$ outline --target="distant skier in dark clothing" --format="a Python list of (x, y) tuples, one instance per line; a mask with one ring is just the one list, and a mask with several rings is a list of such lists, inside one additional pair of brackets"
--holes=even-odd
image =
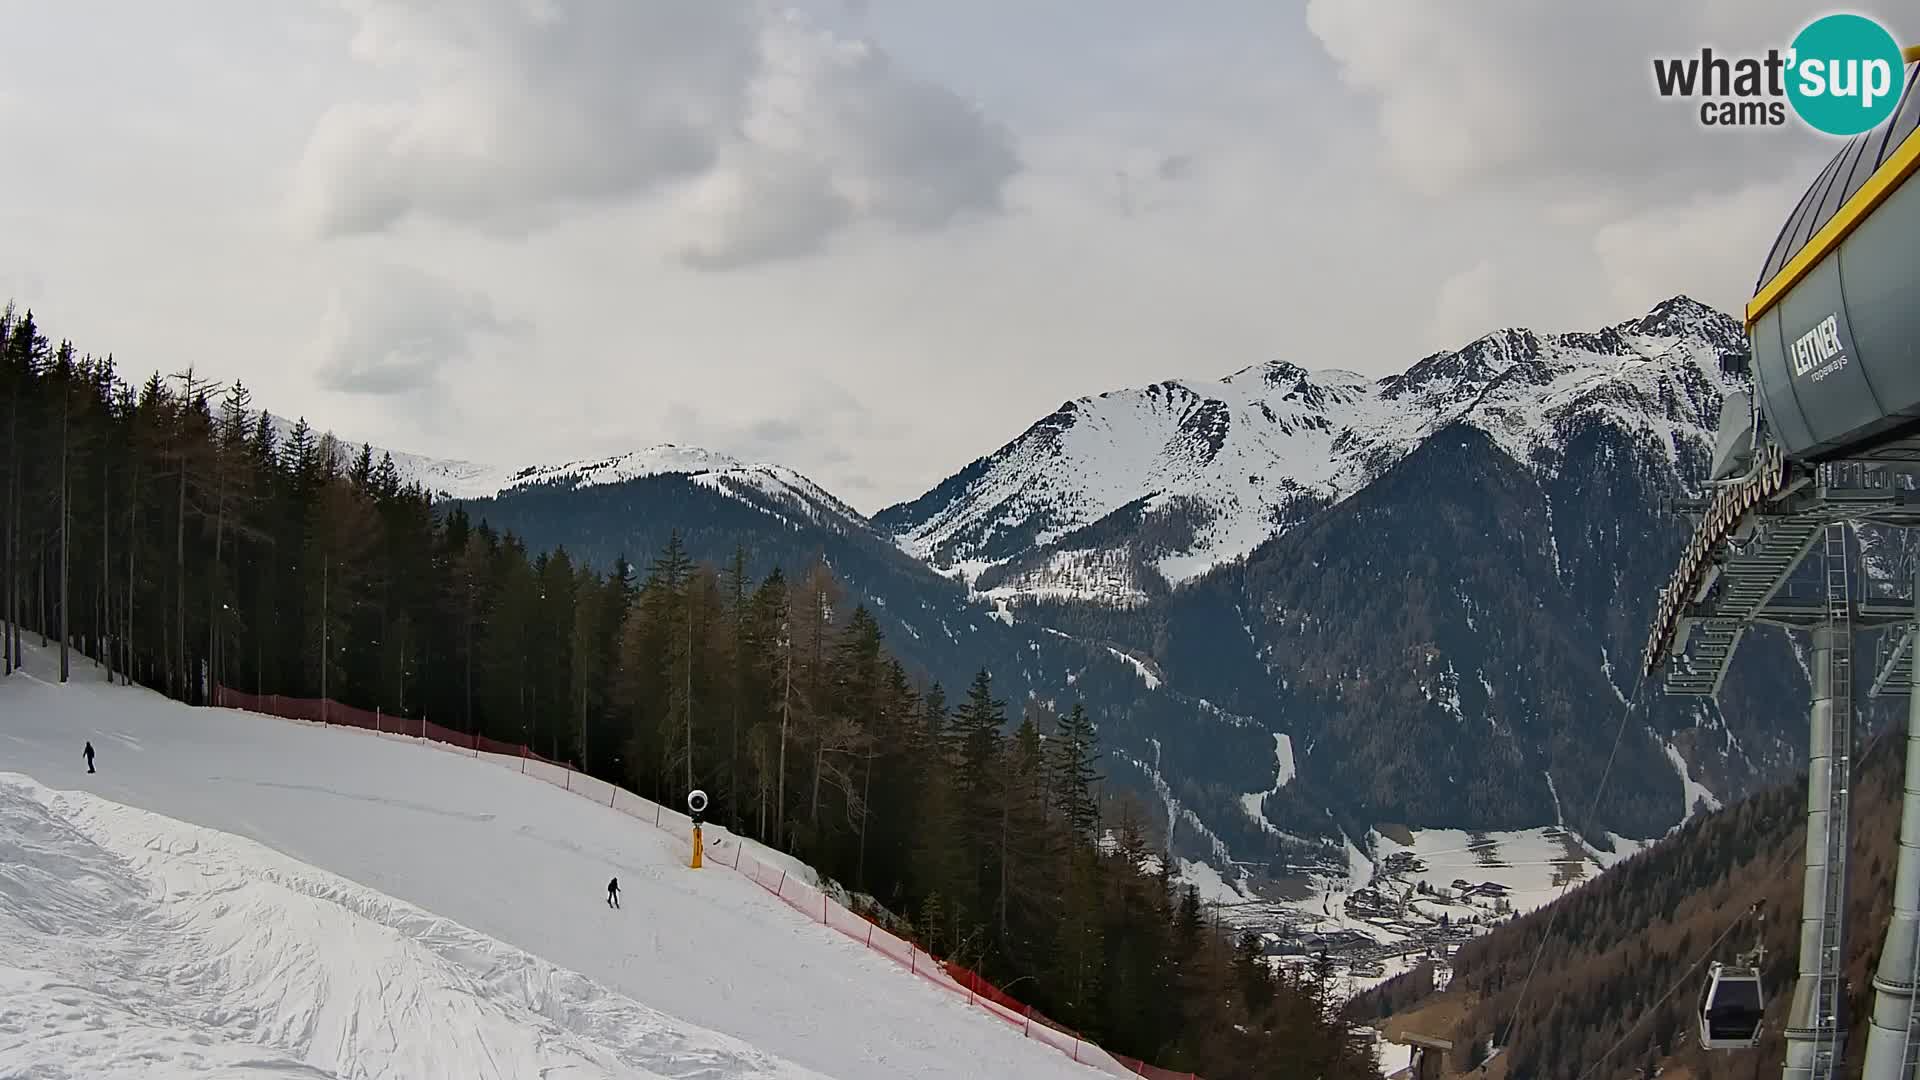
[(607, 902), (610, 907), (617, 909), (619, 908), (618, 895), (619, 888), (617, 878), (611, 879), (607, 888), (608, 894)]
[(95, 773), (94, 762), (95, 752), (89, 740), (85, 745), (83, 753), (87, 763), (87, 773)]

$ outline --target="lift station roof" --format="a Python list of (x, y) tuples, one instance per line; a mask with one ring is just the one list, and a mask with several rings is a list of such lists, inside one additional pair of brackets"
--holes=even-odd
[(1920, 457), (1920, 270), (1920, 183), (1906, 183), (1920, 164), (1920, 65), (1909, 64), (1900, 106), (1885, 124), (1849, 139), (1807, 190), (1774, 242), (1746, 312), (1757, 388), (1772, 434), (1789, 456), (1806, 460), (1877, 454)]

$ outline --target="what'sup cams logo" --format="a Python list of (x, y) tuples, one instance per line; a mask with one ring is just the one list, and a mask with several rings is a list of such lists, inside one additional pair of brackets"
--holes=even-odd
[(1653, 59), (1655, 86), (1661, 98), (1700, 99), (1699, 114), (1702, 125), (1720, 127), (1782, 126), (1787, 122), (1789, 107), (1807, 125), (1830, 136), (1847, 137), (1867, 131), (1888, 120), (1898, 105), (1904, 81), (1902, 49), (1895, 37), (1876, 21), (1856, 14), (1834, 14), (1817, 19), (1800, 30), (1787, 50), (1769, 49), (1764, 56), (1724, 56), (1704, 47), (1698, 56)]

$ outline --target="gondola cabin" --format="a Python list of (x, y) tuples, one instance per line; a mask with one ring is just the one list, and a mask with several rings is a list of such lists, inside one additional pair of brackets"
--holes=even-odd
[(1765, 1003), (1758, 968), (1727, 966), (1716, 962), (1711, 964), (1700, 1012), (1700, 1037), (1702, 1047), (1709, 1050), (1749, 1049), (1758, 1045), (1762, 1030)]

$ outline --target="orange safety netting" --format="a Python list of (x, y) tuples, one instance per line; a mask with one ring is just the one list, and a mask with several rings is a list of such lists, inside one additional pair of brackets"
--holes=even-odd
[[(705, 863), (736, 871), (807, 917), (886, 956), (928, 982), (969, 1001), (1035, 1040), (1109, 1075), (1146, 1077), (1155, 1080), (1200, 1080), (1195, 1074), (1167, 1070), (1107, 1051), (1024, 1004), (967, 967), (937, 959), (930, 952), (839, 903), (821, 889), (747, 853), (747, 844), (719, 826), (711, 826)], [(247, 694), (216, 685), (214, 705), (295, 720), (351, 727), (386, 735), (418, 739), (485, 757), (604, 804), (690, 843), (691, 818), (609, 783), (538, 755), (525, 746), (460, 732), (427, 721), (360, 709), (328, 700)]]

